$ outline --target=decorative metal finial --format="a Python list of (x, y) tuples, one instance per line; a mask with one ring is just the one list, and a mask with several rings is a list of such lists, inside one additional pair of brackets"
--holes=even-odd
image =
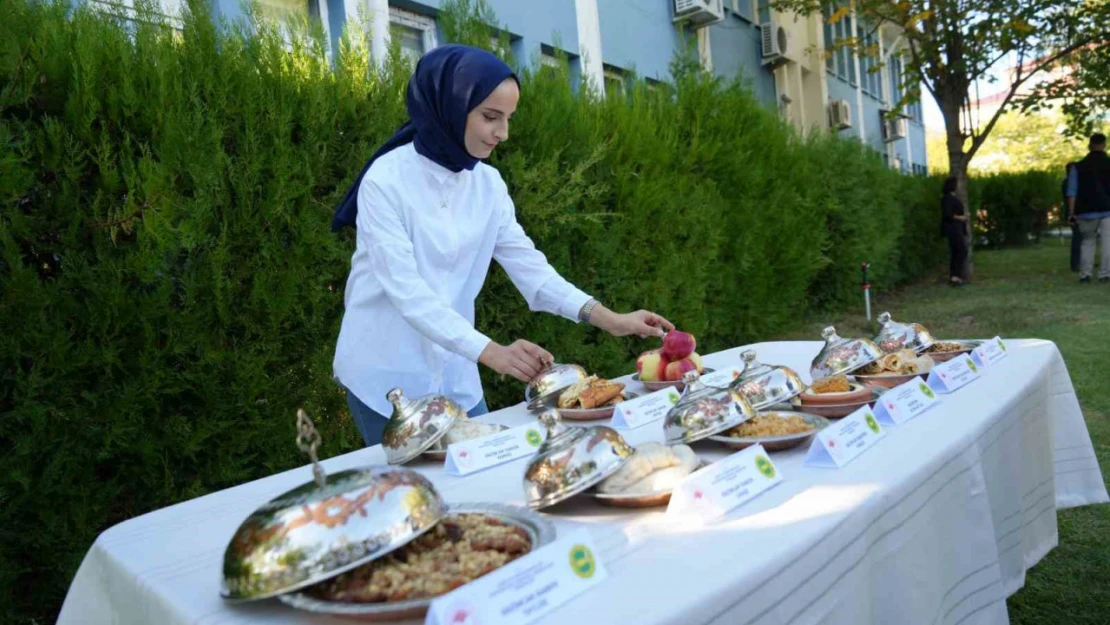
[(313, 473), (314, 479), (318, 486), (322, 488), (326, 486), (326, 474), (319, 462), (317, 454), (317, 449), (322, 440), (312, 421), (303, 409), (297, 409), (297, 431), (296, 444), (301, 451), (309, 456), (313, 464)]

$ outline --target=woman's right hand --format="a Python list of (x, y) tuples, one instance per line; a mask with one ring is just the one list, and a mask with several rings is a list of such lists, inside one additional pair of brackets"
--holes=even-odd
[(492, 341), (488, 344), (479, 357), (479, 362), (499, 373), (505, 375), (510, 375), (523, 382), (528, 383), (538, 374), (554, 362), (553, 356), (541, 347), (523, 339), (519, 339), (510, 345), (504, 346)]

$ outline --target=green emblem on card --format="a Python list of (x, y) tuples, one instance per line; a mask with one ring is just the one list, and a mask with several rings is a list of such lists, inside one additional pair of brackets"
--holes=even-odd
[(570, 550), (569, 560), (572, 570), (578, 577), (585, 579), (592, 577), (596, 570), (595, 561), (591, 551), (585, 545), (577, 544)]
[(997, 341), (998, 346), (1006, 353), (1007, 349), (1003, 341), (999, 338)]
[(924, 395), (931, 399), (935, 399), (935, 394), (933, 390), (929, 388), (927, 384), (923, 382), (919, 382), (919, 387)]
[(756, 456), (755, 465), (760, 473), (769, 479), (775, 478), (775, 469), (773, 465), (767, 457), (762, 455)]
[(876, 434), (880, 433), (880, 428), (878, 423), (873, 415), (869, 411), (866, 415), (865, 421), (869, 429), (873, 431)]
[(671, 404), (676, 404), (680, 399), (680, 395), (672, 390), (668, 396)]
[(976, 366), (974, 362), (971, 358), (966, 358), (966, 362), (970, 370), (977, 373), (978, 371)]
[(529, 428), (526, 432), (526, 440), (530, 445), (534, 447), (538, 447), (542, 443), (543, 439), (542, 435), (535, 429)]

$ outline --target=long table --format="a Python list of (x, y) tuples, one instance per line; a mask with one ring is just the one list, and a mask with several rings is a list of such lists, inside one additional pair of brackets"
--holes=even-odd
[[(986, 370), (980, 379), (944, 398), (940, 406), (892, 430), (884, 440), (841, 470), (804, 467), (804, 448), (773, 455), (785, 482), (710, 526), (692, 527), (664, 515), (663, 509), (635, 511), (606, 508), (582, 496), (545, 512), (561, 533), (582, 527), (590, 532), (610, 579), (542, 619), (540, 623), (722, 625), (913, 623), (964, 625), (1008, 623), (1005, 599), (1023, 585), (1025, 573), (1058, 543), (1056, 509), (1107, 502), (1107, 491), (1064, 361), (1053, 342), (1013, 339), (1008, 357)], [(296, 611), (272, 600), (246, 605), (228, 605), (218, 596), (223, 549), (241, 521), (262, 502), (312, 478), (309, 468), (302, 467), (143, 515), (108, 529), (96, 539), (75, 576), (61, 612), (60, 625), (171, 625), (314, 624), (346, 622)], [(522, 476), (526, 460), (520, 460), (463, 478), (445, 475), (441, 463), (415, 463), (448, 502), (491, 501), (523, 505)], [(762, 362), (788, 365), (805, 375), (820, 342), (774, 342), (733, 349), (704, 357), (707, 367), (738, 366), (742, 349), (756, 348)], [(327, 471), (386, 462), (382, 449), (375, 446), (324, 461)], [(516, 426), (534, 419), (521, 404), (484, 417), (493, 422)], [(630, 443), (663, 440), (660, 422), (623, 432)], [(711, 461), (731, 452), (710, 442), (695, 445), (699, 455)]]

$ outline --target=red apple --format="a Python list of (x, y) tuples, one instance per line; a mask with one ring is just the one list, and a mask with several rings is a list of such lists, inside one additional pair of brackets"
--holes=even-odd
[(686, 373), (690, 371), (698, 371), (697, 366), (693, 360), (687, 358), (680, 360), (671, 362), (666, 367), (664, 380), (669, 381), (681, 381)]
[(696, 352), (691, 352), (687, 358), (687, 359), (692, 361), (696, 366), (699, 373), (703, 372), (704, 368), (701, 356)]
[(669, 364), (669, 360), (663, 355), (661, 348), (644, 352), (638, 357), (636, 366), (641, 381), (646, 382), (652, 382), (663, 381), (667, 365)]
[(662, 352), (672, 362), (686, 358), (690, 354), (696, 350), (696, 342), (695, 338), (692, 334), (675, 330), (667, 333), (664, 338)]

